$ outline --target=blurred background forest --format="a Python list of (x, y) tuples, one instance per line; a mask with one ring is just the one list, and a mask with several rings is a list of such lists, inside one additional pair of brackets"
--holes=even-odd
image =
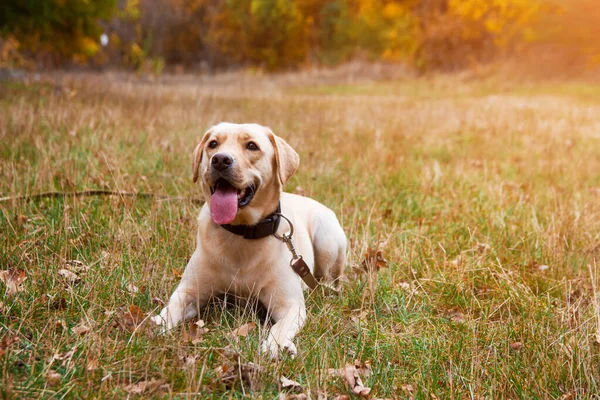
[(336, 65), (353, 60), (396, 62), (424, 71), (438, 70), (456, 71), (500, 59), (518, 60), (535, 68), (551, 68), (558, 71), (597, 71), (600, 66), (600, 9), (596, 0), (284, 0), (4, 0), (0, 12), (0, 67), (8, 68), (40, 69), (81, 66), (95, 69), (121, 67), (159, 74), (166, 68), (174, 71), (249, 68), (272, 71)]

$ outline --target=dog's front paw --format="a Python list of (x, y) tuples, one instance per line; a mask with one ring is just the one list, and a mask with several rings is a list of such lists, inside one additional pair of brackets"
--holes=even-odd
[(155, 315), (150, 318), (151, 321), (158, 326), (162, 326), (166, 325), (166, 322), (161, 315)]
[(160, 315), (155, 315), (150, 318), (150, 321), (155, 325), (156, 331), (155, 329), (155, 334), (160, 335), (164, 335), (168, 332), (167, 323), (164, 318)]
[(166, 307), (161, 312), (161, 313), (150, 318), (151, 322), (155, 324), (157, 328), (159, 334), (165, 334), (173, 328), (173, 325), (169, 319), (169, 317)]
[(262, 352), (267, 354), (273, 359), (278, 359), (281, 352), (285, 352), (289, 354), (292, 358), (297, 355), (297, 351), (296, 347), (292, 341), (286, 338), (278, 341), (275, 338), (272, 334), (269, 334), (268, 338), (262, 343), (261, 348)]

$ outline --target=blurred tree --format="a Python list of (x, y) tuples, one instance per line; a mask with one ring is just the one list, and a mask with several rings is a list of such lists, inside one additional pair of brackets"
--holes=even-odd
[(358, 47), (368, 51), (375, 59), (394, 60), (412, 60), (419, 41), (419, 36), (417, 20), (412, 11), (417, 2), (410, 0), (393, 1), (387, 0), (359, 0), (357, 6), (357, 13)]
[(11, 36), (17, 40), (22, 50), (46, 54), (56, 60), (62, 56), (84, 63), (90, 57), (96, 54), (99, 49), (99, 39), (102, 29), (99, 23), (100, 19), (109, 19), (116, 13), (118, 0), (21, 0), (3, 0), (0, 10), (0, 34), (4, 37)]
[[(545, 52), (566, 54), (563, 59), (580, 60), (584, 57), (596, 66), (600, 61), (600, 15), (596, 0), (4, 0), (0, 13), (0, 64), (14, 59), (23, 64), (22, 51), (35, 55), (37, 60), (58, 61), (65, 59), (86, 62), (119, 64), (142, 70), (162, 71), (164, 64), (203, 67), (255, 66), (270, 70), (302, 67), (311, 64), (337, 64), (355, 58), (406, 62), (423, 69), (456, 70), (541, 45), (551, 46), (552, 50)], [(105, 29), (109, 38), (107, 46), (100, 49), (99, 36)]]
[(241, 62), (247, 62), (270, 69), (284, 68), (301, 65), (306, 58), (308, 41), (307, 39), (306, 20), (293, 0), (226, 0), (220, 12), (216, 16), (218, 23), (213, 25), (216, 28), (209, 32), (207, 39), (211, 47), (218, 49), (222, 56)]

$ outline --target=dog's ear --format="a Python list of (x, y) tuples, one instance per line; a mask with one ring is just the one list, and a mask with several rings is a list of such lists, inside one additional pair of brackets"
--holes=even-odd
[(193, 172), (193, 183), (197, 182), (199, 175), (199, 169), (201, 161), (203, 156), (204, 148), (209, 137), (213, 130), (213, 127), (205, 133), (200, 142), (196, 147), (193, 153), (193, 166), (192, 164)]
[(277, 173), (282, 187), (294, 173), (297, 169), (299, 165), (299, 156), (293, 148), (283, 139), (277, 136), (271, 131), (269, 129), (269, 138), (275, 150), (275, 159), (277, 166)]

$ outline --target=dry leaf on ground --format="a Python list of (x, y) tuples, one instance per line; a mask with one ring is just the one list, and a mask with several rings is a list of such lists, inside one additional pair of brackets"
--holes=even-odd
[(372, 389), (365, 387), (361, 379), (355, 366), (351, 364), (347, 364), (344, 371), (344, 377), (348, 385), (353, 393), (363, 397), (367, 397)]
[(365, 259), (361, 262), (361, 267), (363, 271), (370, 273), (379, 271), (382, 268), (387, 267), (387, 260), (383, 256), (383, 251), (379, 250), (373, 249), (369, 247), (364, 255)]
[[(370, 377), (372, 375), (371, 366), (371, 361), (369, 360), (362, 362), (358, 360), (354, 360), (354, 366), (357, 372), (364, 376)], [(330, 377), (345, 377), (345, 367), (340, 369), (331, 368), (327, 369), (327, 372)]]
[(9, 335), (5, 335), (0, 342), (0, 356), (1, 358), (3, 354), (5, 354), (8, 349), (13, 343), (16, 343), (20, 340), (15, 336)]
[(414, 387), (410, 384), (402, 384), (401, 387), (401, 389), (410, 393), (414, 393)]
[(514, 351), (518, 351), (522, 349), (524, 343), (517, 341), (515, 342), (510, 343), (510, 348)]
[(6, 291), (7, 295), (11, 296), (25, 289), (21, 285), (27, 278), (25, 271), (16, 269), (9, 269), (0, 271), (0, 280), (4, 283), (6, 287)]
[(84, 273), (88, 271), (89, 270), (89, 266), (88, 266), (84, 263), (82, 261), (76, 260), (70, 260), (66, 262), (65, 268), (73, 272), (78, 273)]
[(195, 368), (196, 364), (197, 361), (199, 356), (195, 355), (184, 355), (179, 357), (179, 359), (181, 362), (184, 369), (191, 368), (189, 369)]
[(131, 282), (127, 285), (127, 290), (132, 294), (136, 294), (140, 292), (140, 290), (136, 285)]
[(54, 387), (60, 384), (60, 383), (62, 379), (62, 375), (53, 370), (50, 370), (46, 375), (46, 382), (47, 382), (49, 386)]
[(464, 322), (466, 319), (465, 315), (457, 308), (452, 308), (447, 311), (447, 316), (451, 321), (456, 322)]
[(231, 332), (231, 335), (235, 337), (246, 337), (252, 330), (256, 329), (257, 325), (254, 321), (249, 323), (245, 324), (236, 329)]
[(367, 309), (356, 309), (351, 311), (351, 320), (357, 324), (360, 323), (366, 323), (371, 310)]
[(81, 279), (77, 274), (67, 269), (59, 269), (58, 271), (58, 275), (60, 275), (66, 281), (72, 284), (79, 282)]
[(284, 389), (296, 391), (303, 391), (303, 389), (301, 385), (297, 382), (286, 377), (282, 375), (280, 379), (281, 388)]
[(130, 332), (134, 332), (140, 325), (145, 319), (145, 315), (143, 311), (136, 305), (130, 305), (127, 310), (124, 310), (118, 313), (115, 321), (117, 326), (120, 326), (121, 328)]
[(182, 336), (182, 340), (194, 344), (200, 343), (202, 340), (202, 336), (210, 330), (204, 327), (204, 321), (200, 320), (195, 323), (187, 323), (187, 329)]
[(91, 372), (95, 371), (98, 367), (99, 366), (99, 362), (97, 359), (93, 358), (90, 359), (89, 358), (86, 364), (86, 370), (87, 372)]
[(215, 370), (221, 382), (228, 387), (232, 387), (241, 376), (242, 383), (248, 385), (253, 390), (257, 387), (258, 379), (258, 375), (260, 372), (260, 367), (252, 362), (245, 364), (241, 364), (238, 358), (235, 364), (227, 362), (216, 368)]
[(278, 399), (281, 400), (308, 400), (308, 396), (304, 393), (295, 394), (281, 393), (280, 392)]
[(83, 323), (80, 324), (76, 326), (77, 327), (72, 328), (73, 333), (74, 333), (79, 336), (82, 336), (90, 332), (91, 329), (92, 328), (87, 325)]
[(158, 390), (169, 390), (169, 385), (165, 383), (165, 381), (161, 379), (155, 379), (153, 378), (149, 381), (141, 381), (134, 384), (130, 384), (123, 387), (125, 391), (131, 394), (148, 394), (154, 392)]
[(57, 353), (52, 356), (48, 361), (50, 366), (57, 360), (58, 361), (62, 361), (61, 366), (65, 366), (69, 368), (73, 364), (72, 359), (75, 353), (76, 349), (76, 347), (72, 347), (69, 351), (61, 353)]

